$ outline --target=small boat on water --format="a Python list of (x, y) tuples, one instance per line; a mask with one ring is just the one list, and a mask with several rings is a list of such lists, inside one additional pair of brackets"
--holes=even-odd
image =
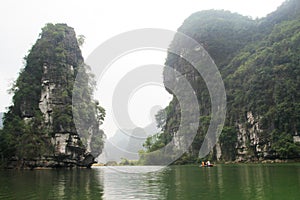
[(214, 165), (215, 164), (211, 164), (210, 161), (206, 161), (208, 162), (202, 162), (200, 166), (201, 167), (213, 167)]

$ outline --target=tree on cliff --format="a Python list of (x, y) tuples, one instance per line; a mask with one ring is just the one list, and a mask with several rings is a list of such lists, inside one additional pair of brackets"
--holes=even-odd
[[(300, 72), (299, 59), (300, 51), (299, 47), (300, 43), (300, 4), (298, 0), (288, 0), (274, 12), (264, 18), (255, 20), (226, 11), (218, 11), (214, 10), (197, 12), (191, 15), (178, 30), (194, 39), (205, 48), (215, 62), (222, 76), (226, 88), (227, 102), (227, 114), (225, 126), (219, 140), (223, 160), (234, 160), (241, 156), (246, 159), (275, 158), (291, 158), (300, 157), (300, 144), (293, 141), (293, 137), (298, 135), (300, 128), (300, 98), (298, 90), (300, 89)], [(198, 77), (189, 80), (197, 95), (199, 103), (201, 116), (199, 120), (200, 126), (189, 153), (192, 159), (196, 159), (208, 127), (211, 113), (211, 104), (206, 84), (198, 73), (185, 77)], [(156, 150), (157, 144), (166, 144), (171, 141), (174, 128), (178, 128), (180, 120), (178, 116), (181, 110), (172, 109), (179, 105), (174, 99), (166, 109), (167, 117), (164, 131), (152, 145), (146, 144), (148, 150)], [(185, 62), (180, 56), (169, 53), (165, 65), (175, 68), (178, 72), (183, 74), (190, 69), (190, 64)], [(209, 155), (216, 160), (216, 150)], [(164, 74), (164, 80), (169, 79), (168, 74)], [(180, 46), (179, 40), (172, 43)]]
[[(0, 133), (0, 158), (2, 162), (8, 162), (12, 160), (36, 160), (48, 156), (53, 157), (54, 160), (63, 155), (67, 158), (73, 159), (79, 164), (87, 153), (86, 148), (92, 145), (84, 138), (88, 134), (88, 137), (94, 137), (92, 146), (94, 151), (92, 153), (94, 157), (100, 154), (103, 146), (103, 140), (104, 132), (98, 128), (103, 120), (105, 115), (105, 111), (99, 104), (92, 99), (93, 91), (93, 77), (88, 68), (84, 63), (74, 29), (64, 24), (47, 24), (42, 30), (38, 40), (33, 46), (25, 58), (25, 66), (21, 71), (11, 90), (13, 94), (13, 104), (4, 115), (4, 126)], [(80, 111), (81, 119), (85, 120), (89, 133), (84, 133), (78, 132), (75, 126), (74, 119), (74, 115), (78, 115)], [(81, 96), (77, 96), (77, 102), (80, 101), (82, 109), (72, 110), (72, 97), (76, 88), (76, 94), (84, 94), (84, 98)], [(81, 84), (73, 88), (76, 78), (79, 73), (81, 74)], [(62, 142), (65, 143), (65, 151), (59, 151)]]

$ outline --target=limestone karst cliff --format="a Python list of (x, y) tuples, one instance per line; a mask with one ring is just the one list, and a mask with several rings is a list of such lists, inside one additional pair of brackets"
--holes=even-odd
[[(0, 135), (0, 150), (1, 160), (4, 166), (13, 168), (18, 167), (24, 168), (28, 167), (32, 168), (37, 167), (72, 167), (77, 166), (90, 167), (94, 160), (102, 152), (104, 132), (99, 127), (104, 117), (105, 112), (98, 102), (92, 100), (93, 89), (91, 85), (92, 77), (90, 74), (89, 69), (84, 63), (74, 29), (64, 24), (47, 24), (43, 29), (37, 41), (33, 46), (29, 53), (25, 58), (25, 67), (21, 71), (11, 91), (13, 92), (13, 104), (5, 114), (4, 119), (4, 127)], [(74, 87), (75, 80), (79, 72), (81, 75), (78, 84)], [(74, 107), (74, 102), (78, 105)]]
[[(197, 41), (208, 53), (214, 61), (220, 72), (225, 86), (227, 101), (227, 116), (219, 141), (212, 152), (205, 159), (210, 159), (228, 161), (255, 161), (267, 159), (291, 159), (300, 157), (299, 131), (300, 127), (300, 98), (299, 94), (300, 84), (299, 52), (300, 41), (299, 29), (300, 9), (300, 4), (298, 0), (288, 0), (274, 12), (264, 18), (254, 20), (250, 18), (226, 11), (209, 10), (195, 13), (186, 19), (178, 31), (187, 35)], [(200, 113), (199, 121), (200, 125), (193, 143), (188, 152), (181, 157), (177, 162), (195, 162), (209, 125), (211, 117), (211, 101), (209, 92), (203, 78), (181, 55), (193, 52), (197, 49), (184, 49), (185, 44), (175, 38), (171, 45), (176, 47), (178, 54), (168, 53), (166, 65), (176, 70), (190, 82), (198, 98)], [(174, 98), (166, 109), (167, 117), (164, 127), (164, 132), (159, 135), (159, 139), (151, 144), (149, 150), (154, 151), (159, 147), (166, 145), (175, 137), (180, 126), (181, 111), (179, 103), (174, 94)], [(164, 79), (165, 85), (178, 84), (178, 78), (164, 72)]]

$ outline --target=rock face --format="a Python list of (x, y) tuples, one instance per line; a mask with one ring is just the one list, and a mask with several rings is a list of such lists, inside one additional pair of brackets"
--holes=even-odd
[[(236, 147), (237, 151), (236, 158), (237, 161), (243, 161), (247, 159), (251, 159), (251, 156), (255, 155), (259, 155), (259, 157), (267, 157), (269, 149), (271, 148), (270, 144), (271, 143), (267, 144), (261, 142), (262, 139), (260, 134), (264, 132), (261, 128), (260, 130), (259, 122), (259, 118), (254, 118), (252, 112), (247, 112), (247, 125), (237, 123), (238, 130), (237, 131), (237, 142)], [(249, 149), (250, 147), (253, 151), (253, 155), (249, 155)]]
[(0, 130), (3, 126), (3, 113), (1, 111), (0, 116)]
[[(211, 56), (221, 73), (225, 86), (227, 98), (227, 113), (225, 125), (223, 131), (213, 152), (208, 155), (209, 159), (228, 161), (254, 161), (266, 159), (287, 159), (300, 157), (300, 146), (298, 133), (300, 128), (299, 114), (300, 110), (300, 97), (294, 88), (300, 88), (299, 74), (300, 72), (298, 59), (299, 51), (299, 35), (300, 3), (296, 0), (291, 0), (286, 2), (273, 13), (262, 19), (256, 21), (240, 15), (224, 11), (204, 11), (195, 13), (188, 18), (178, 30), (196, 40)], [(195, 160), (198, 156), (199, 150), (204, 139), (210, 121), (211, 109), (210, 95), (203, 79), (193, 68), (191, 64), (182, 59), (181, 54), (190, 53), (199, 49), (184, 49), (184, 44), (175, 37), (171, 45), (176, 46), (179, 50), (177, 55), (169, 53), (166, 61), (166, 65), (173, 68), (189, 81), (197, 96), (200, 108), (199, 129), (188, 154)], [(166, 125), (160, 142), (167, 144), (173, 137), (175, 142), (180, 122), (180, 108), (175, 96), (165, 111), (167, 115)], [(177, 78), (168, 73), (164, 73), (164, 83), (168, 86), (178, 84)]]
[[(27, 145), (23, 147), (16, 144), (12, 141), (7, 140), (7, 145), (14, 146), (9, 155), (5, 155), (8, 166), (12, 168), (19, 167), (72, 167), (76, 166), (89, 167), (94, 163), (94, 159), (102, 152), (104, 133), (98, 128), (102, 121), (96, 118), (100, 115), (99, 110), (100, 106), (91, 99), (93, 89), (89, 84), (91, 78), (84, 64), (83, 60), (73, 28), (69, 27), (65, 24), (47, 24), (42, 30), (40, 37), (32, 48), (26, 59), (26, 65), (19, 77), (14, 88), (15, 94), (13, 98), (14, 104), (6, 115), (6, 117), (3, 135), (11, 135), (17, 139), (15, 141), (24, 142), (24, 137), (28, 137)], [(73, 109), (72, 98), (74, 93), (72, 89), (76, 90), (76, 101), (79, 102), (82, 109)], [(79, 72), (81, 73), (81, 84), (74, 87), (76, 77)], [(15, 126), (16, 120), (21, 124), (20, 130), (16, 130), (10, 127)], [(81, 125), (77, 130), (74, 121), (85, 125), (84, 130)], [(37, 148), (35, 152), (29, 152), (31, 147)], [(75, 121), (74, 116), (78, 116)]]

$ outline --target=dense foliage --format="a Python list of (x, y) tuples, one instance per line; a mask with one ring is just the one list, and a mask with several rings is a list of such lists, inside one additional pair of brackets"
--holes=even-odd
[[(0, 158), (2, 162), (12, 159), (34, 159), (47, 155), (53, 155), (54, 151), (54, 147), (51, 139), (57, 133), (69, 133), (74, 135), (78, 135), (74, 122), (73, 115), (78, 114), (82, 115), (81, 119), (85, 119), (87, 121), (94, 133), (93, 143), (91, 149), (96, 149), (101, 152), (103, 145), (102, 139), (104, 132), (98, 129), (105, 116), (105, 112), (98, 102), (94, 102), (91, 98), (93, 94), (93, 77), (88, 68), (84, 65), (83, 60), (79, 46), (74, 30), (65, 24), (48, 24), (43, 28), (38, 40), (33, 46), (25, 58), (25, 66), (21, 71), (11, 91), (13, 94), (13, 104), (4, 115), (4, 126), (0, 133)], [(79, 72), (82, 74), (81, 85), (76, 87), (76, 94), (82, 94), (84, 98), (80, 96), (76, 99), (81, 102), (82, 109), (74, 111), (72, 109), (72, 103), (73, 87), (76, 77)], [(83, 43), (84, 39), (81, 35), (78, 42)], [(83, 140), (81, 145), (87, 145), (87, 141)]]
[[(178, 30), (195, 39), (205, 48), (215, 62), (221, 73), (226, 88), (227, 100), (227, 114), (225, 126), (219, 140), (222, 155), (221, 159), (225, 161), (237, 159), (240, 142), (238, 136), (241, 127), (245, 127), (246, 147), (247, 153), (246, 157), (250, 159), (279, 158), (283, 159), (300, 157), (300, 144), (293, 141), (293, 136), (297, 136), (300, 128), (300, 97), (299, 93), (300, 85), (300, 2), (296, 0), (288, 0), (278, 10), (261, 19), (253, 20), (247, 17), (225, 11), (201, 11), (190, 16)], [(196, 80), (190, 80), (197, 94), (201, 114), (198, 132), (189, 153), (184, 155), (180, 160), (186, 162), (197, 159), (199, 151), (208, 127), (210, 118), (210, 100), (208, 91), (203, 80), (200, 78)], [(150, 153), (171, 141), (173, 129), (179, 126), (180, 116), (180, 110), (174, 108), (179, 105), (174, 99), (166, 109), (167, 117), (162, 133), (154, 138), (148, 138), (145, 145)], [(167, 58), (166, 65), (173, 67), (180, 72), (189, 66), (180, 56), (169, 53)], [(252, 112), (256, 124), (259, 129), (249, 122), (247, 113)], [(256, 134), (259, 141), (253, 145), (250, 129)], [(216, 150), (208, 156), (212, 159), (216, 159)], [(261, 153), (257, 151), (258, 147), (264, 147)]]

